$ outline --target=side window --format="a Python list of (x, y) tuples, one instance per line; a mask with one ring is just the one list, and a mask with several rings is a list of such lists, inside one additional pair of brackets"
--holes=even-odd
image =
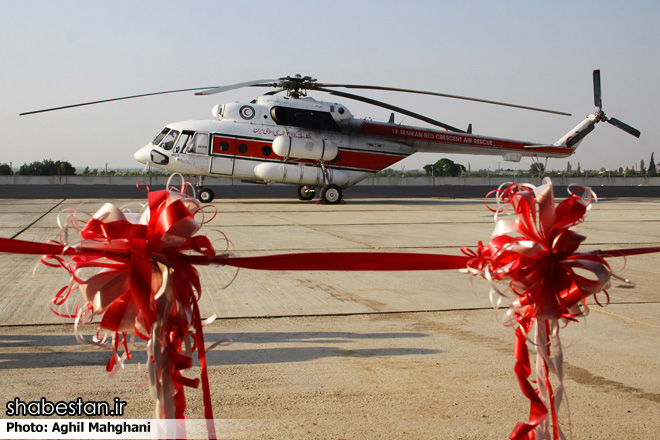
[(186, 151), (187, 146), (190, 142), (193, 136), (194, 132), (190, 132), (184, 131), (179, 138), (175, 146), (173, 151), (174, 153), (178, 153)]
[(235, 155), (235, 149), (236, 139), (232, 138), (224, 137), (220, 135), (214, 135), (212, 139), (212, 153), (217, 155), (222, 154), (226, 154)]
[(208, 154), (209, 139), (209, 135), (205, 133), (197, 133), (194, 137), (190, 146), (189, 147), (188, 152), (196, 154)]
[(170, 150), (173, 148), (175, 140), (176, 140), (179, 134), (179, 132), (175, 130), (171, 130), (163, 139), (161, 143), (160, 142), (160, 147), (164, 149), (165, 150)]

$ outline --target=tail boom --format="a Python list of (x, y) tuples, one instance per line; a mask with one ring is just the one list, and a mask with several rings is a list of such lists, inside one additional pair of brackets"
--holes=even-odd
[(581, 122), (557, 141), (554, 145), (575, 150), (577, 147), (586, 136), (594, 130), (596, 123), (600, 121), (599, 114), (590, 114)]
[(553, 145), (483, 136), (467, 133), (458, 133), (415, 127), (365, 121), (359, 130), (359, 134), (374, 136), (410, 146), (420, 152), (484, 155), (502, 156), (504, 160), (517, 162), (523, 157), (540, 157), (561, 158), (570, 156), (574, 150), (563, 145)]

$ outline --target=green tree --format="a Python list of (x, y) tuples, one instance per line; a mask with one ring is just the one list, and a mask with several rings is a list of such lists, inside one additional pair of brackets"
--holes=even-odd
[(2, 163), (4, 164), (0, 164), (0, 175), (10, 175), (12, 174), (12, 170), (10, 166), (8, 164)]
[(67, 161), (56, 161), (55, 163), (58, 168), (58, 175), (75, 175), (76, 169), (76, 168), (72, 166), (72, 164)]
[(451, 160), (446, 158), (442, 158), (435, 163), (426, 165), (423, 168), (427, 176), (447, 176), (451, 177), (456, 176), (460, 176), (464, 172), (466, 172), (466, 169), (464, 165), (455, 163)]
[(18, 175), (32, 175), (36, 176), (53, 175), (75, 175), (75, 169), (69, 162), (57, 161), (53, 162), (51, 159), (46, 159), (40, 162), (35, 161), (30, 164), (24, 164), (19, 168)]
[(530, 173), (533, 175), (537, 175), (541, 178), (543, 176), (545, 171), (545, 167), (543, 163), (533, 162), (530, 168)]
[(652, 177), (658, 176), (658, 172), (656, 166), (654, 158), (654, 153), (652, 153), (649, 166), (648, 169), (647, 176)]

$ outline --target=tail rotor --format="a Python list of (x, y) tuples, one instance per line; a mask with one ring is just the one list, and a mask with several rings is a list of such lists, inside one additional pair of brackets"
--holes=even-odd
[(596, 122), (604, 121), (638, 138), (640, 137), (640, 131), (621, 121), (613, 117), (609, 118), (606, 117), (602, 109), (602, 100), (600, 76), (600, 70), (594, 70), (593, 74), (594, 92), (594, 101), (599, 110), (597, 115), (598, 121)]
[(608, 118), (602, 109), (602, 96), (600, 70), (593, 70), (594, 105), (598, 108), (597, 112), (590, 115), (570, 132), (554, 145), (564, 145), (571, 148), (575, 147), (590, 133), (594, 130), (596, 123), (604, 121), (638, 138), (640, 137), (640, 131), (614, 117)]

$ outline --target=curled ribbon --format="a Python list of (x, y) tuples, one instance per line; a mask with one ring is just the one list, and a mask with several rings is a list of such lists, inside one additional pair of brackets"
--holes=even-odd
[[(106, 367), (112, 374), (130, 355), (127, 336), (132, 334), (147, 341), (148, 364), (147, 368), (149, 385), (155, 402), (154, 418), (182, 419), (186, 408), (185, 387), (200, 387), (200, 378), (191, 379), (183, 375), (183, 371), (193, 366), (193, 353), (197, 352), (201, 367), (201, 380), (205, 411), (210, 437), (215, 438), (215, 434), (201, 318), (198, 303), (202, 290), (197, 271), (188, 258), (187, 252), (194, 252), (208, 259), (216, 255), (208, 237), (194, 235), (202, 226), (194, 218), (202, 209), (198, 201), (179, 192), (164, 190), (148, 193), (148, 207), (142, 214), (126, 213), (113, 205), (106, 204), (79, 230), (80, 241), (76, 243), (51, 243), (44, 245), (42, 261), (51, 266), (64, 267), (71, 275), (71, 285), (59, 291), (52, 301), (53, 310), (60, 314), (59, 308), (66, 305), (73, 290), (80, 290), (84, 302), (75, 306), (76, 323), (83, 319), (90, 321), (96, 316), (100, 316), (99, 332), (104, 331), (112, 334), (110, 347), (114, 352)], [(102, 269), (87, 279), (81, 274), (88, 268)], [(77, 228), (77, 220), (70, 215), (70, 223)], [(122, 347), (126, 350), (122, 357), (117, 353)], [(186, 433), (178, 433), (177, 438), (182, 438)], [(69, 230), (65, 228), (65, 236), (70, 236)]]
[[(577, 232), (576, 226), (584, 220), (596, 196), (589, 188), (580, 188), (572, 192), (569, 196), (555, 207), (552, 183), (547, 178), (540, 187), (512, 184), (493, 192), (498, 204), (497, 209), (489, 208), (496, 213), (496, 225), (488, 245), (479, 244), (477, 252), (464, 248), (463, 252), (473, 258), (466, 264), (469, 273), (485, 278), (490, 283), (492, 304), (497, 308), (510, 292), (512, 299), (507, 312), (506, 325), (516, 326), (514, 351), (516, 362), (515, 370), (522, 392), (531, 402), (529, 423), (518, 423), (511, 434), (510, 439), (564, 439), (557, 415), (564, 394), (561, 346), (559, 336), (559, 327), (588, 314), (588, 299), (591, 295), (600, 304), (597, 295), (602, 293), (605, 299), (604, 304), (609, 302), (607, 291), (612, 271), (602, 251), (579, 253), (578, 248), (585, 238)], [(530, 381), (531, 369), (527, 344), (529, 339), (536, 350), (536, 390)], [(515, 212), (515, 221), (497, 220), (498, 215), (510, 208)], [(558, 380), (554, 387), (549, 380), (554, 375)]]

